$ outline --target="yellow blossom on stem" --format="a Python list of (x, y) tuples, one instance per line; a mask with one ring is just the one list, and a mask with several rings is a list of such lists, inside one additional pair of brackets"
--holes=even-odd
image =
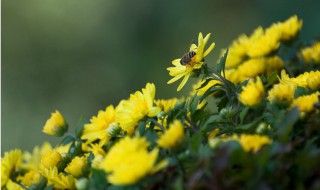
[(318, 42), (317, 42), (311, 46), (303, 49), (301, 51), (301, 55), (305, 62), (308, 63), (312, 63), (312, 62), (316, 63), (320, 63), (320, 41)]
[(195, 56), (190, 59), (190, 62), (184, 65), (181, 64), (181, 59), (176, 59), (172, 61), (173, 66), (175, 67), (170, 67), (166, 69), (169, 71), (169, 75), (173, 77), (172, 79), (167, 82), (167, 84), (170, 84), (175, 82), (181, 78), (184, 77), (177, 89), (179, 92), (186, 83), (194, 69), (200, 69), (202, 66), (204, 62), (204, 57), (206, 57), (213, 49), (215, 45), (215, 43), (211, 44), (208, 49), (204, 50), (205, 47), (209, 39), (211, 34), (210, 33), (205, 36), (205, 38), (203, 38), (203, 34), (199, 32), (198, 41), (198, 45), (194, 44), (191, 45), (189, 51), (192, 51), (196, 53)]
[(256, 80), (257, 81), (250, 80), (247, 85), (242, 87), (243, 91), (239, 94), (239, 99), (242, 104), (252, 107), (258, 105), (265, 96), (265, 93), (263, 85), (260, 78), (258, 76)]
[(21, 181), (21, 183), (29, 187), (30, 186), (36, 184), (37, 184), (41, 181), (42, 177), (40, 173), (36, 171), (32, 170), (28, 172), (22, 177), (20, 177)]
[(135, 137), (131, 138), (126, 136), (113, 146), (108, 153), (102, 162), (101, 162), (99, 167), (109, 173), (108, 177), (108, 181), (113, 184), (118, 185), (127, 185), (134, 184), (147, 175), (153, 173), (157, 171), (165, 166), (167, 162), (163, 161), (156, 165), (156, 161), (158, 157), (158, 149), (153, 149), (150, 153), (147, 149), (149, 144), (145, 138), (139, 137)]
[(9, 179), (12, 172), (16, 172), (15, 171), (18, 166), (20, 166), (22, 158), (22, 154), (21, 150), (17, 149), (15, 149), (4, 153), (4, 157), (1, 160), (1, 187), (5, 186)]
[(167, 129), (163, 135), (161, 135), (157, 142), (159, 147), (166, 148), (172, 148), (176, 146), (183, 140), (184, 136), (184, 128), (182, 124), (179, 120), (172, 121), (174, 122), (170, 124), (169, 129)]
[(116, 122), (120, 124), (120, 127), (126, 131), (130, 134), (132, 133), (139, 122), (141, 120), (146, 116), (150, 117), (154, 117), (155, 116), (161, 111), (160, 108), (153, 105), (155, 96), (155, 90), (156, 92), (155, 85), (152, 83), (147, 83), (146, 87), (142, 89), (142, 92), (138, 91), (133, 94), (131, 94), (129, 100), (122, 100), (119, 104), (116, 111)]
[(295, 15), (283, 22), (279, 22), (274, 24), (270, 27), (267, 29), (267, 33), (276, 34), (280, 35), (278, 36), (279, 40), (284, 41), (290, 40), (296, 36), (301, 29), (302, 27), (302, 20), (299, 20), (297, 16)]
[(88, 141), (85, 143), (90, 143), (96, 140), (101, 140), (98, 142), (102, 145), (103, 145), (107, 144), (111, 138), (111, 135), (107, 132), (108, 128), (118, 124), (115, 121), (116, 116), (116, 112), (113, 106), (111, 105), (107, 107), (104, 111), (102, 110), (99, 111), (97, 116), (93, 116), (91, 119), (89, 124), (85, 124), (83, 132), (81, 138), (82, 139)]
[(24, 152), (22, 157), (23, 161), (23, 162), (21, 165), (21, 167), (27, 170), (33, 170), (37, 171), (39, 168), (39, 163), (41, 162), (41, 158), (43, 154), (44, 154), (50, 150), (52, 150), (52, 147), (50, 143), (46, 142), (45, 141), (41, 147), (37, 146), (35, 146), (32, 152), (33, 153), (28, 152)]
[(68, 129), (68, 125), (65, 120), (61, 113), (59, 111), (55, 111), (57, 112), (52, 113), (50, 119), (48, 119), (44, 127), (43, 128), (43, 132), (49, 135), (56, 136), (62, 136)]
[(247, 152), (251, 151), (255, 153), (259, 150), (265, 145), (273, 143), (272, 142), (272, 141), (269, 137), (265, 136), (256, 135), (246, 134), (242, 134), (240, 137), (236, 135), (232, 136), (231, 139), (238, 141), (246, 152)]
[(265, 56), (276, 50), (279, 46), (280, 44), (278, 40), (279, 39), (278, 34), (279, 33), (268, 33), (264, 31), (262, 27), (258, 27), (250, 37), (250, 46), (247, 53), (251, 58), (256, 57)]
[(319, 102), (319, 92), (317, 92), (309, 95), (304, 95), (297, 98), (292, 101), (291, 107), (295, 107), (297, 106), (301, 112), (310, 112), (315, 109), (313, 105), (318, 102)]
[(281, 83), (274, 85), (268, 92), (268, 100), (271, 102), (275, 102), (279, 103), (286, 100), (287, 101), (291, 102), (292, 101), (294, 97), (294, 93), (296, 88), (296, 85), (291, 83)]
[(161, 99), (155, 100), (155, 105), (161, 109), (161, 111), (165, 112), (165, 113), (169, 111), (170, 109), (174, 108), (174, 105), (180, 100), (176, 98), (171, 98), (173, 99)]
[(81, 176), (82, 175), (83, 175), (84, 170), (87, 164), (87, 157), (84, 156), (80, 157), (77, 156), (72, 159), (72, 160), (65, 169), (66, 170), (64, 171), (69, 173), (73, 176), (77, 178)]
[(41, 160), (41, 166), (43, 166), (45, 168), (51, 168), (57, 166), (57, 164), (61, 161), (62, 157), (60, 153), (58, 151), (54, 150), (49, 150), (49, 151), (42, 155)]

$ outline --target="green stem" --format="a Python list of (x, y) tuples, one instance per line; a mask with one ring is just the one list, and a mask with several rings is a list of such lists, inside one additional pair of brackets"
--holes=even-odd
[(162, 125), (153, 118), (148, 118), (149, 121), (152, 122), (159, 127), (160, 127), (161, 130), (164, 134), (165, 129), (163, 125)]

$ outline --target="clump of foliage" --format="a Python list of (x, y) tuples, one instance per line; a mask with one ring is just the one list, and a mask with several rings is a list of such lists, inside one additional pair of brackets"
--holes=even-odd
[[(169, 75), (173, 77), (168, 83), (173, 83), (182, 78), (178, 91), (184, 86), (190, 77), (200, 78), (188, 98), (156, 99), (156, 86), (152, 83), (147, 83), (145, 88), (130, 95), (129, 99), (121, 100), (117, 106), (110, 105), (89, 120), (83, 119), (73, 132), (69, 130), (68, 124), (62, 114), (56, 110), (45, 124), (43, 132), (50, 135), (62, 137), (61, 143), (55, 146), (45, 143), (40, 146), (36, 146), (32, 152), (25, 152), (15, 149), (5, 153), (1, 161), (2, 168), (1, 187), (5, 189), (110, 189), (114, 190), (139, 189), (320, 189), (320, 104), (319, 100), (320, 78), (320, 42), (301, 42), (298, 37), (303, 23), (296, 15), (285, 21), (273, 24), (266, 29), (259, 27), (249, 36), (243, 34), (224, 50), (218, 64), (208, 64), (204, 58), (214, 49), (215, 43), (208, 44), (211, 35), (199, 34), (198, 43), (190, 45), (190, 51), (181, 58), (172, 61), (173, 66), (168, 68)], [(217, 111), (211, 111), (207, 103), (209, 99), (214, 99), (218, 107)]]

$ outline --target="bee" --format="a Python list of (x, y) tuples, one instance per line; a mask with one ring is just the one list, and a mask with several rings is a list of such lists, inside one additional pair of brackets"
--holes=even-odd
[(181, 65), (188, 65), (191, 61), (191, 60), (196, 54), (196, 52), (192, 51), (188, 51), (190, 52), (185, 53), (182, 57), (180, 61)]

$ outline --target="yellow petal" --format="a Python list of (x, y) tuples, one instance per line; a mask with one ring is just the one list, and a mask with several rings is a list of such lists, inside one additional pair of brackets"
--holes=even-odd
[(215, 43), (212, 43), (207, 50), (203, 53), (203, 57), (207, 56), (214, 48), (215, 47)]
[(187, 81), (190, 76), (190, 73), (188, 73), (188, 75), (187, 73), (178, 87), (177, 91), (180, 91), (184, 85), (185, 85)]
[(182, 59), (176, 59), (172, 61), (172, 64), (176, 66), (181, 66), (180, 60)]
[(211, 33), (207, 34), (206, 37), (202, 40), (204, 41), (204, 45), (205, 47), (211, 35)]
[(179, 75), (178, 75), (168, 81), (167, 84), (171, 84), (175, 82), (180, 79), (180, 78), (184, 76), (183, 74)]
[(191, 44), (190, 49), (189, 51), (193, 51), (193, 50), (197, 49), (197, 45), (195, 44)]

